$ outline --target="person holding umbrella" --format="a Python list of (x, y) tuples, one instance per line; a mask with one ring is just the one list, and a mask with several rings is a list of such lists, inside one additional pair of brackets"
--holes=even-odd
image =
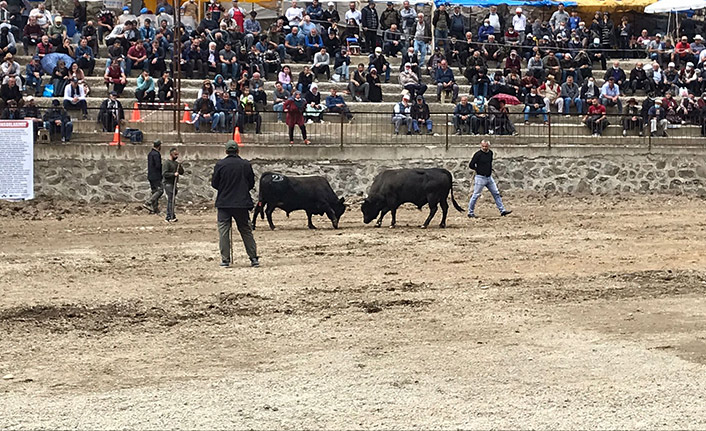
[(218, 213), (219, 246), (220, 250), (222, 267), (229, 267), (232, 262), (232, 220), (235, 219), (237, 228), (241, 236), (252, 267), (259, 267), (259, 259), (250, 221), (249, 212), (253, 207), (250, 191), (255, 185), (255, 179), (251, 164), (248, 160), (242, 159), (239, 155), (239, 147), (235, 141), (230, 140), (225, 144), (226, 157), (218, 161), (215, 166), (211, 182), (212, 187), (218, 191), (215, 203)]

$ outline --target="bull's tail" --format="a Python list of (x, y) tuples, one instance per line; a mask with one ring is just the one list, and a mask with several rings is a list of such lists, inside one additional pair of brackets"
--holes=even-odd
[(258, 214), (262, 220), (263, 218), (264, 220), (264, 203), (260, 200), (259, 200), (255, 207), (254, 218), (257, 218)]
[(453, 190), (453, 179), (452, 174), (448, 171), (445, 172), (449, 175), (450, 183), (450, 192), (452, 203), (455, 209), (460, 212), (465, 212), (465, 209), (460, 206), (457, 202), (454, 197)]

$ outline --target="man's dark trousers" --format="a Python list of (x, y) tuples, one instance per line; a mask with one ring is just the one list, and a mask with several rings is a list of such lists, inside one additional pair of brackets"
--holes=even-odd
[(231, 244), (230, 240), (232, 224), (232, 219), (234, 219), (238, 230), (244, 243), (247, 255), (250, 259), (257, 258), (256, 244), (253, 235), (248, 209), (240, 208), (219, 208), (217, 216), (219, 235), (219, 242), (222, 262), (226, 262), (231, 263)]

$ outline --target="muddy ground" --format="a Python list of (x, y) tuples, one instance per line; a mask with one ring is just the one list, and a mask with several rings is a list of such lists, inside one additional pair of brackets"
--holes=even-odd
[(175, 225), (144, 213), (133, 204), (93, 206), (47, 201), (24, 204), (0, 203), (0, 376), (0, 428), (143, 429), (170, 428), (363, 428), (367, 429), (412, 428), (706, 428), (706, 401), (706, 201), (668, 196), (549, 198), (511, 196), (505, 200), (516, 213), (500, 219), (487, 196), (480, 201), (477, 221), (452, 212), (447, 229), (418, 229), (427, 213), (405, 208), (399, 215), (397, 229), (364, 227), (358, 206), (350, 209), (336, 232), (322, 217), (315, 220), (320, 229), (309, 231), (303, 213), (275, 213), (276, 232), (261, 223), (256, 234), (263, 267), (248, 268), (241, 244), (236, 242), (236, 266), (220, 269), (214, 213), (209, 204), (189, 206)]

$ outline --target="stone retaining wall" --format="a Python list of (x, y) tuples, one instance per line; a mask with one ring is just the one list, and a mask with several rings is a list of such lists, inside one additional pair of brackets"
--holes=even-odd
[[(706, 162), (702, 156), (676, 155), (593, 155), (583, 157), (498, 157), (494, 165), (496, 179), (501, 190), (512, 192), (535, 192), (541, 194), (603, 194), (626, 193), (682, 193), (703, 195), (706, 182)], [(54, 198), (93, 201), (140, 201), (145, 199), (149, 186), (146, 179), (145, 160), (111, 159), (76, 159), (36, 160), (35, 165), (36, 193), (38, 197), (49, 196)], [(444, 167), (452, 172), (455, 178), (457, 194), (464, 195), (470, 190), (472, 176), (467, 166), (468, 160), (411, 160), (392, 162), (370, 160), (309, 162), (292, 160), (288, 161), (253, 160), (256, 175), (269, 170), (291, 175), (322, 175), (329, 179), (333, 188), (339, 195), (348, 197), (363, 196), (370, 186), (375, 175), (385, 168), (410, 167)], [(210, 176), (216, 159), (200, 158), (183, 162), (187, 173), (181, 179), (180, 198), (193, 201), (210, 200), (216, 196), (210, 186)]]

